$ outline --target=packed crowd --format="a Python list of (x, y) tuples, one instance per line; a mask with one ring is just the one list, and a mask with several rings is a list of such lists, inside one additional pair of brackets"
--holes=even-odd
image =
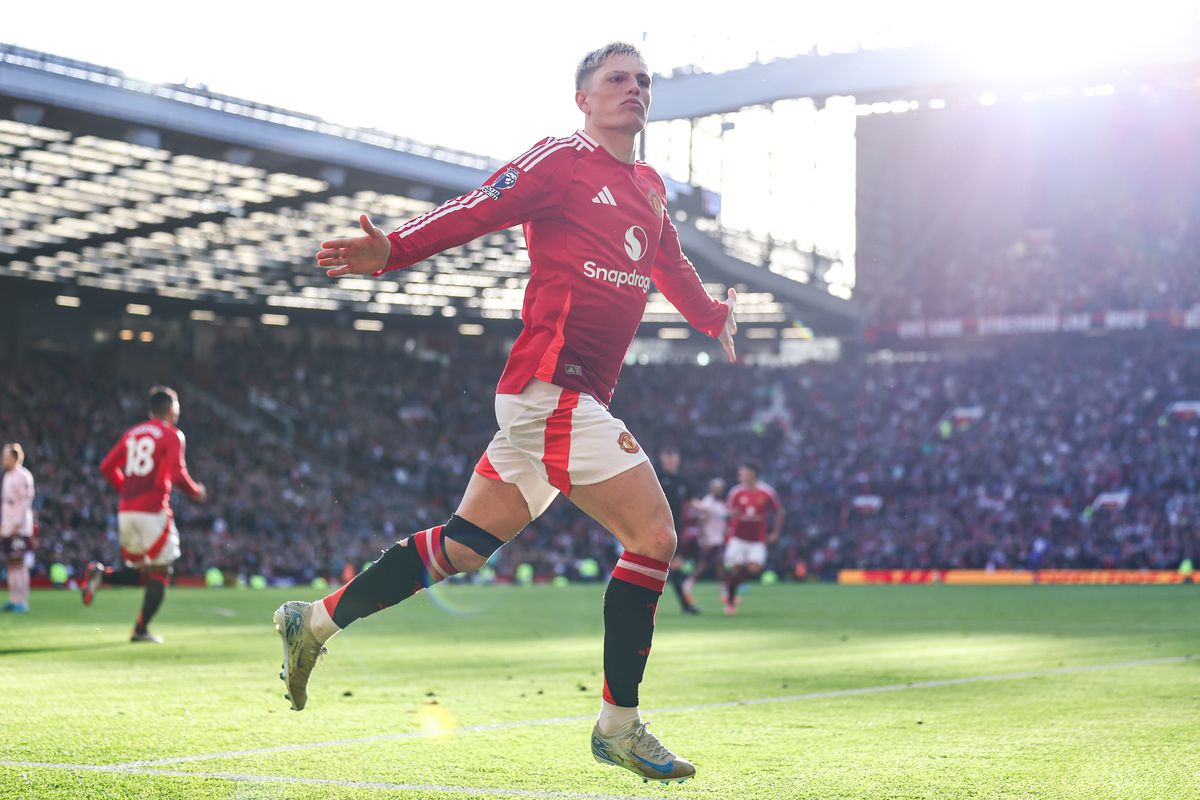
[[(671, 444), (683, 451), (683, 474), (699, 497), (713, 476), (734, 484), (739, 461), (757, 459), (788, 510), (782, 538), (771, 547), (769, 566), (788, 576), (802, 563), (810, 574), (828, 577), (848, 567), (1080, 567), (1173, 568), (1193, 553), (1200, 524), (1200, 420), (1167, 412), (1171, 403), (1200, 400), (1200, 340), (1182, 335), (1010, 343), (1005, 350), (913, 363), (853, 362), (785, 368), (663, 365), (627, 366), (612, 408), (651, 453)], [(181, 393), (190, 472), (209, 487), (210, 501), (202, 506), (178, 497), (175, 506), (185, 550), (177, 571), (197, 575), (213, 565), (234, 574), (305, 580), (362, 565), (394, 540), (447, 518), (494, 429), (493, 386), (501, 361), (472, 354), (430, 359), (402, 353), (278, 352), (268, 357), (244, 350), (219, 353), (212, 359), (119, 378), (117, 364), (38, 355), (4, 366), (6, 380), (0, 388), (0, 440), (23, 442), (38, 486), (38, 572), (58, 560), (77, 572), (89, 560), (116, 556), (115, 496), (95, 467), (123, 429), (144, 417), (145, 389), (153, 382), (173, 383)], [(524, 562), (540, 576), (577, 575), (584, 558), (610, 567), (618, 555), (612, 538), (560, 497), (548, 513), (497, 555), (496, 574), (509, 577)], [(1096, 502), (1101, 493), (1127, 491), (1124, 508)]]
[(1073, 224), (1021, 231), (998, 241), (973, 241), (956, 250), (938, 247), (913, 263), (913, 270), (885, 270), (861, 296), (872, 322), (896, 322), (913, 319), (978, 318), (991, 316), (1112, 311), (1185, 312), (1200, 303), (1200, 230), (1194, 210), (1171, 223), (1140, 224), (1118, 211), (1108, 215), (1082, 213)]
[(909, 134), (885, 139), (907, 190), (897, 195), (905, 249), (880, 263), (864, 265), (858, 293), (874, 323), (892, 323), (908, 319), (975, 318), (997, 315), (1144, 310), (1149, 312), (1187, 310), (1200, 303), (1200, 198), (1195, 189), (1200, 176), (1200, 150), (1195, 145), (1200, 119), (1194, 103), (1158, 103), (1142, 97), (1082, 100), (1038, 107), (1017, 105), (952, 116), (924, 115), (878, 123), (911, 127)]

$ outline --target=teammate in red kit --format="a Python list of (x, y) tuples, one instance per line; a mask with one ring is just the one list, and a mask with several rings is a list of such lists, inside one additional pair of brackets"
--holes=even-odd
[(362, 236), (324, 241), (316, 259), (330, 277), (402, 269), (492, 231), (522, 223), (532, 265), (522, 310), (523, 326), (498, 385), (495, 406), (499, 430), (476, 467), (458, 509), (445, 524), (413, 534), (387, 551), (371, 568), (321, 602), (286, 602), (274, 615), (284, 645), (284, 678), (294, 710), (305, 707), (309, 675), (328, 638), (357, 619), (396, 604), (437, 580), (482, 566), (488, 557), (542, 513), (560, 492), (613, 533), (625, 548), (604, 594), (604, 685), (601, 709), (591, 740), (593, 757), (602, 764), (627, 768), (648, 780), (669, 781), (690, 778), (695, 767), (665, 748), (640, 719), (638, 690), (651, 647), (655, 611), (677, 542), (671, 512), (656, 475), (639, 443), (607, 410), (622, 364), (644, 310), (652, 281), (696, 329), (719, 339), (733, 361), (735, 292), (722, 303), (708, 296), (682, 250), (666, 207), (664, 182), (653, 168), (634, 159), (636, 138), (646, 125), (652, 77), (636, 48), (618, 42), (588, 54), (577, 68), (575, 103), (584, 116), (584, 128), (569, 136), (545, 138), (493, 174), (481, 188), (450, 201), (386, 234), (361, 215)]
[[(728, 573), (722, 597), (726, 615), (735, 613), (738, 600), (737, 590), (741, 582), (761, 574), (766, 561), (767, 544), (777, 541), (781, 533), (784, 519), (784, 510), (775, 491), (759, 478), (761, 469), (755, 462), (744, 462), (738, 469), (739, 484), (730, 491), (727, 502), (730, 512), (729, 540), (726, 545), (725, 564)], [(767, 533), (768, 516), (773, 514), (774, 520), (771, 533)]]
[(162, 643), (162, 638), (149, 633), (148, 625), (162, 603), (172, 572), (172, 565), (180, 556), (179, 536), (170, 506), (170, 496), (173, 485), (177, 482), (194, 501), (203, 502), (206, 498), (206, 488), (192, 479), (186, 468), (184, 434), (176, 427), (181, 412), (176, 391), (162, 385), (150, 389), (148, 420), (126, 431), (102, 461), (100, 471), (120, 494), (118, 518), (120, 548), (126, 567), (117, 571), (97, 562), (89, 564), (83, 587), (83, 604), (90, 605), (100, 585), (145, 585), (143, 603), (130, 641)]

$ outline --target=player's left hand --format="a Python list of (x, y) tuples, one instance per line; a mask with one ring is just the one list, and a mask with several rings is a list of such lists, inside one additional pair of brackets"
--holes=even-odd
[(729, 362), (733, 363), (737, 360), (733, 338), (737, 331), (735, 315), (737, 300), (737, 294), (735, 288), (728, 288), (727, 298), (723, 303), (729, 310), (723, 329), (717, 338), (726, 352)]

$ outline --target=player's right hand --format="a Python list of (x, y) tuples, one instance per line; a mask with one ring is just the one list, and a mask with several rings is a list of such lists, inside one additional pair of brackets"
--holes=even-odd
[(196, 496), (196, 502), (203, 503), (207, 501), (208, 496), (206, 486), (203, 484), (198, 484), (198, 492)]
[(737, 331), (737, 326), (735, 316), (737, 301), (737, 294), (735, 288), (728, 288), (727, 299), (722, 303), (728, 307), (727, 317), (722, 330), (717, 338), (724, 349), (730, 363), (736, 362), (736, 354), (733, 338)]
[(382, 230), (374, 225), (367, 214), (361, 214), (359, 220), (359, 224), (365, 235), (353, 237), (335, 239), (322, 242), (321, 249), (316, 255), (316, 261), (319, 266), (327, 268), (327, 277), (338, 277), (349, 274), (370, 274), (380, 271), (386, 266), (391, 246), (390, 242)]

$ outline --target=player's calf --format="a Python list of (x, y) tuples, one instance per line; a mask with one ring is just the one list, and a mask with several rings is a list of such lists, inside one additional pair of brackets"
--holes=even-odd
[[(314, 611), (314, 625), (322, 626), (314, 632), (323, 640), (356, 620), (397, 604), (424, 588), (464, 571), (478, 569), (503, 544), (501, 540), (457, 515), (453, 515), (446, 524), (416, 533), (387, 550), (375, 564), (337, 591), (325, 598), (322, 603), (334, 628), (326, 627), (320, 608)], [(449, 543), (456, 543), (454, 559), (450, 553)], [(474, 556), (464, 557), (468, 552)]]
[(93, 561), (88, 564), (83, 578), (82, 587), (82, 601), (84, 606), (90, 606), (94, 599), (95, 593), (100, 589), (103, 584), (106, 568), (101, 562)]
[(502, 544), (502, 540), (454, 514), (446, 524), (416, 533), (387, 550), (377, 562), (334, 593), (313, 604), (292, 601), (284, 604), (275, 612), (275, 625), (283, 640), (284, 662), (281, 677), (287, 683), (294, 710), (301, 710), (306, 703), (308, 679), (319, 655), (325, 652), (324, 642), (353, 622), (401, 602), (424, 588), (461, 572), (479, 569)]
[(131, 641), (153, 641), (157, 643), (162, 643), (161, 638), (153, 636), (148, 629), (149, 624), (161, 606), (163, 602), (172, 571), (170, 567), (155, 566), (143, 570), (145, 588), (143, 598), (143, 604), (136, 621)]

